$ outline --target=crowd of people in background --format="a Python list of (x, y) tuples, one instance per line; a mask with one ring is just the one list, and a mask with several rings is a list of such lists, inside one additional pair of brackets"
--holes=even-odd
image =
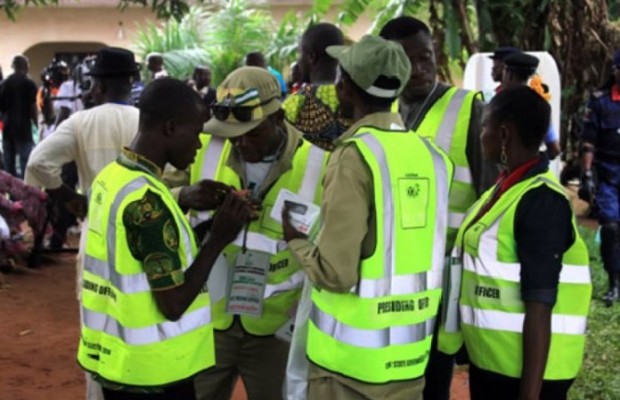
[[(55, 59), (45, 71), (40, 89), (32, 80), (26, 56), (15, 56), (12, 74), (0, 84), (3, 168), (0, 175), (0, 265), (14, 265), (19, 259), (25, 220), (35, 236), (29, 264), (35, 267), (40, 250), (67, 246), (67, 230), (81, 225), (77, 263), (77, 290), (82, 322), (77, 362), (86, 371), (87, 399), (229, 399), (240, 377), (251, 400), (270, 399), (448, 399), (455, 362), (469, 362), (471, 399), (564, 399), (581, 366), (591, 293), (588, 254), (564, 190), (549, 169), (549, 162), (560, 155), (559, 134), (552, 125), (549, 87), (536, 75), (539, 59), (511, 46), (494, 51), (492, 77), (499, 84), (492, 98), (439, 81), (431, 33), (417, 18), (401, 17), (389, 21), (379, 32), (347, 47), (341, 29), (329, 23), (313, 24), (299, 37), (299, 59), (291, 67), (288, 81), (257, 51), (250, 54), (214, 89), (210, 67), (196, 64), (192, 76), (180, 81), (168, 76), (164, 54), (149, 53), (141, 67), (130, 50), (108, 47), (72, 66)], [(602, 254), (611, 287), (605, 298), (609, 306), (620, 298), (620, 135), (620, 93), (615, 79), (591, 98), (585, 118), (581, 198), (598, 201), (601, 223)], [(295, 214), (304, 214), (314, 205), (321, 208), (318, 235), (295, 224)], [(308, 202), (285, 201), (279, 215), (272, 214), (284, 191)], [(619, 54), (613, 60), (615, 77), (620, 67)]]

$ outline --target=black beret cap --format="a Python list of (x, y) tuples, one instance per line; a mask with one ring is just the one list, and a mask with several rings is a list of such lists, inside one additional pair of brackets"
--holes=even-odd
[(521, 50), (515, 47), (499, 47), (501, 48), (497, 48), (489, 58), (494, 60), (498, 60), (502, 61), (503, 60), (508, 56), (512, 54), (521, 52)]
[(515, 53), (508, 56), (503, 60), (507, 68), (524, 69), (530, 69), (534, 70), (538, 67), (539, 61), (537, 57), (524, 53)]

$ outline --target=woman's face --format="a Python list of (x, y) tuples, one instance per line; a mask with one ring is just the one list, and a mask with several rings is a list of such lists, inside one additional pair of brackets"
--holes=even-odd
[(481, 143), (483, 156), (486, 160), (500, 163), (502, 145), (501, 126), (496, 122), (493, 116), (493, 111), (491, 106), (487, 106), (484, 110), (482, 120)]

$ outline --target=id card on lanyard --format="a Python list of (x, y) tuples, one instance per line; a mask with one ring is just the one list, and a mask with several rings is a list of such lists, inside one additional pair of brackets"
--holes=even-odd
[(227, 293), (226, 313), (235, 315), (262, 316), (263, 300), (269, 267), (270, 254), (261, 252), (248, 250), (242, 251), (237, 255), (234, 266), (231, 270)]

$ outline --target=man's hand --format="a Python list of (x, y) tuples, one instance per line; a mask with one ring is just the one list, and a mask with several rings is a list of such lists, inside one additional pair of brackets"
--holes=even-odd
[(289, 208), (285, 205), (282, 211), (282, 223), (283, 227), (284, 239), (287, 243), (295, 239), (307, 239), (308, 237), (307, 235), (295, 229), (290, 221), (290, 212)]
[(183, 208), (189, 208), (200, 211), (212, 210), (221, 205), (225, 197), (232, 189), (231, 187), (222, 183), (209, 180), (202, 180), (192, 185), (183, 187), (180, 192), (178, 203)]
[(226, 245), (235, 240), (241, 230), (251, 219), (251, 210), (246, 202), (233, 194), (227, 194), (223, 203), (217, 212), (213, 220), (211, 227), (210, 241), (215, 240), (219, 244)]
[(589, 203), (593, 200), (594, 194), (596, 187), (593, 175), (592, 170), (586, 170), (582, 176), (580, 180), (580, 184), (578, 192), (578, 197), (583, 200)]

